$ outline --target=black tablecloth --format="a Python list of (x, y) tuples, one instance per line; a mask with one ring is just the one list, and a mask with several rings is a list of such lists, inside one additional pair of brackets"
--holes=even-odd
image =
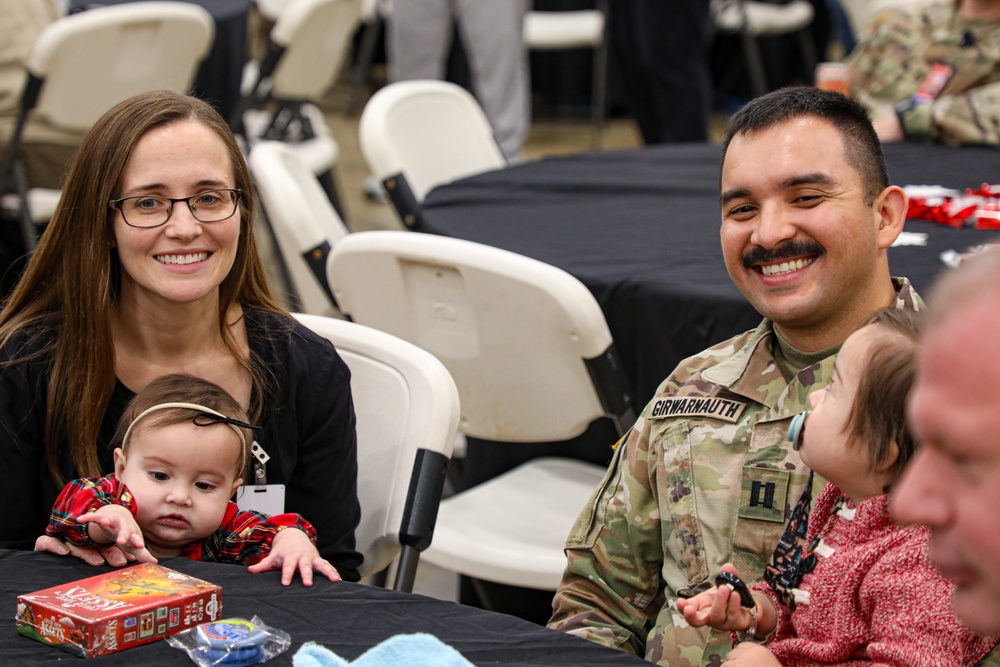
[[(587, 666), (642, 665), (647, 663), (622, 653), (509, 616), (488, 612), (453, 603), (356, 584), (319, 581), (308, 589), (297, 580), (290, 587), (281, 587), (279, 572), (251, 575), (243, 567), (203, 563), (176, 558), (163, 561), (164, 565), (222, 586), (223, 616), (252, 618), (256, 614), (267, 624), (289, 632), (293, 642), (288, 651), (267, 664), (292, 665), (292, 656), (306, 640), (321, 643), (345, 659), (353, 660), (378, 643), (396, 634), (427, 632), (453, 647), (475, 665), (560, 665)], [(4, 589), (6, 630), (0, 634), (0, 664), (84, 663), (62, 651), (17, 634), (14, 623), (16, 596), (103, 572), (111, 568), (95, 568), (73, 558), (36, 553), (0, 550), (0, 585)], [(193, 665), (184, 653), (161, 641), (97, 659), (99, 665)]]
[[(240, 86), (243, 69), (247, 59), (247, 35), (250, 0), (180, 0), (202, 6), (211, 14), (215, 23), (215, 37), (211, 48), (200, 68), (193, 86), (193, 94), (213, 104), (223, 117), (228, 119), (240, 97)], [(70, 9), (82, 9), (103, 5), (114, 5), (143, 0), (70, 0)]]
[[(635, 392), (637, 409), (641, 409), (681, 359), (758, 324), (761, 319), (731, 282), (724, 265), (719, 240), (720, 210), (718, 201), (721, 146), (709, 144), (677, 144), (547, 159), (465, 179), (433, 190), (423, 204), (427, 231), (484, 243), (523, 254), (562, 268), (581, 280), (594, 294), (602, 308)], [(897, 185), (934, 184), (963, 189), (1000, 181), (1000, 151), (992, 148), (955, 148), (907, 143), (886, 145), (891, 181)], [(923, 221), (908, 221), (905, 231), (928, 233), (928, 247), (896, 247), (889, 250), (891, 273), (908, 277), (924, 294), (943, 265), (938, 255), (946, 249), (962, 250), (991, 238), (990, 232), (949, 228)]]

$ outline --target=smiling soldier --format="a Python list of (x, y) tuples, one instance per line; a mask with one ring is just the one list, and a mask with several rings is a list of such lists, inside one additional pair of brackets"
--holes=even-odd
[(887, 251), (902, 229), (907, 206), (905, 193), (889, 183), (881, 146), (865, 110), (844, 96), (810, 88), (785, 88), (752, 101), (729, 121), (721, 175), (721, 245), (731, 280), (765, 319), (756, 328), (683, 361), (667, 379), (618, 448), (606, 476), (574, 526), (567, 543), (568, 566), (555, 600), (550, 626), (673, 667), (721, 664), (732, 643), (728, 633), (688, 627), (675, 602), (711, 584), (724, 562), (733, 562), (744, 580), (758, 581), (807, 479), (807, 470), (785, 438), (791, 418), (807, 409), (809, 392), (827, 385), (840, 344), (874, 311), (890, 305), (915, 311), (923, 306), (907, 280), (890, 278)]

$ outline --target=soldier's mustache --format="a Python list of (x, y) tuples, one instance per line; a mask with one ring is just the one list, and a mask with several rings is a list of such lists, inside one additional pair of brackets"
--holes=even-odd
[(816, 242), (798, 241), (791, 241), (775, 249), (770, 250), (757, 246), (746, 252), (741, 259), (743, 266), (749, 268), (760, 263), (769, 263), (779, 260), (807, 255), (814, 256), (825, 254), (825, 249)]

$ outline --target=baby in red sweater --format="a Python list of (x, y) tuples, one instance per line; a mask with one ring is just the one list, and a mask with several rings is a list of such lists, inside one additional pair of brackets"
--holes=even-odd
[[(812, 410), (794, 421), (790, 435), (805, 464), (828, 481), (810, 513), (811, 487), (803, 493), (765, 574), (765, 581), (751, 586), (754, 607), (741, 607), (740, 596), (727, 586), (715, 587), (689, 599), (678, 600), (678, 607), (689, 624), (733, 631), (738, 643), (727, 657), (726, 665), (803, 667), (814, 665), (867, 664), (932, 667), (975, 665), (997, 642), (997, 638), (977, 636), (958, 621), (951, 607), (952, 585), (936, 571), (928, 556), (928, 529), (923, 526), (897, 526), (890, 519), (888, 492), (917, 448), (905, 422), (906, 399), (915, 378), (918, 330), (912, 314), (893, 309), (881, 311), (844, 342), (836, 361), (833, 379), (825, 389), (810, 394)], [(722, 570), (735, 575), (737, 570), (729, 563)]]
[(340, 573), (317, 552), (315, 528), (298, 514), (286, 513), (271, 516), (253, 511), (241, 511), (232, 499), (246, 476), (252, 441), (244, 411), (231, 395), (214, 383), (188, 375), (174, 374), (155, 379), (133, 398), (121, 419), (115, 439), (120, 445), (114, 452), (115, 473), (105, 477), (76, 479), (67, 484), (54, 504), (46, 534), (80, 546), (115, 545), (140, 562), (156, 562), (156, 558), (184, 557), (196, 560), (249, 565), (251, 573), (282, 569), (282, 584), (289, 585), (297, 571), (307, 587), (312, 584), (314, 571), (338, 582)]

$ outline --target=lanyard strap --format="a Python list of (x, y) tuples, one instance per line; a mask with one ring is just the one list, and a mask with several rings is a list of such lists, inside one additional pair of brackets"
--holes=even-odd
[(816, 562), (816, 557), (812, 552), (815, 546), (806, 544), (809, 517), (812, 503), (813, 474), (811, 471), (807, 482), (794, 508), (780, 540), (764, 572), (764, 579), (788, 608), (794, 608), (795, 604), (791, 590), (798, 587), (804, 574), (812, 571)]

